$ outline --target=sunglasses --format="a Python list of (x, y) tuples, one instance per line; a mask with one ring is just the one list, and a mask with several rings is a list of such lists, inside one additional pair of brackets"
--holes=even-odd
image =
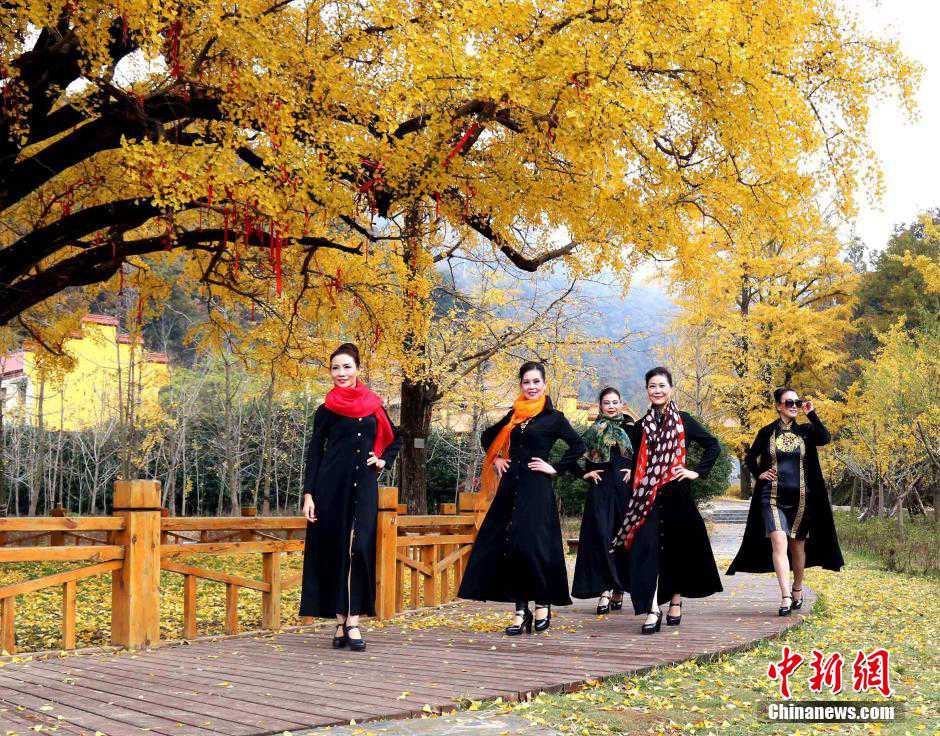
[(787, 399), (782, 402), (785, 407), (790, 408), (796, 407), (797, 408), (801, 408), (805, 402), (803, 399), (797, 399), (795, 400), (791, 399)]

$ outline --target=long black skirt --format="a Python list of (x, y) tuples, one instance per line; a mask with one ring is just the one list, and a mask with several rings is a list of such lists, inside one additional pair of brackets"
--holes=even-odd
[(651, 612), (655, 590), (658, 606), (670, 600), (674, 594), (692, 598), (706, 597), (723, 590), (704, 521), (693, 500), (689, 481), (674, 481), (663, 486), (659, 491), (645, 523), (639, 528), (629, 553), (630, 582), (629, 589), (635, 614), (639, 615)]
[(597, 597), (608, 590), (622, 591), (629, 588), (629, 554), (619, 545), (614, 552), (609, 552), (610, 545), (624, 518), (627, 500), (628, 486), (621, 481), (617, 482), (610, 471), (602, 475), (602, 481), (588, 490), (581, 525), (572, 589), (572, 596), (580, 599)]

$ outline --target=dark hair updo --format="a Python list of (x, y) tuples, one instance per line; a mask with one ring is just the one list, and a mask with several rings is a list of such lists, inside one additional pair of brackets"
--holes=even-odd
[(330, 356), (330, 363), (332, 363), (333, 359), (339, 355), (347, 355), (352, 358), (357, 368), (360, 366), (360, 356), (359, 351), (356, 345), (348, 342), (340, 345)]
[(660, 366), (648, 370), (645, 375), (645, 384), (648, 385), (651, 379), (656, 376), (664, 376), (670, 386), (673, 386), (673, 378), (671, 373), (667, 368)]
[(792, 387), (786, 386), (785, 387), (781, 387), (774, 390), (773, 395), (774, 400), (775, 404), (779, 404), (784, 394), (791, 391), (797, 393)]
[(519, 380), (521, 381), (526, 373), (532, 370), (537, 370), (541, 375), (544, 381), (546, 376), (545, 367), (541, 362), (533, 361), (524, 362), (519, 369)]
[(622, 396), (619, 390), (611, 386), (608, 386), (601, 390), (598, 396), (598, 405), (600, 405), (606, 395), (611, 394), (616, 394), (618, 398), (622, 400)]

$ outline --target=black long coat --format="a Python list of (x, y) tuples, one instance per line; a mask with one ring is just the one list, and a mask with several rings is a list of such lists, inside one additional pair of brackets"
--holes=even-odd
[[(312, 435), (306, 448), (304, 483), (304, 492), (313, 494), (317, 522), (307, 524), (304, 554), (300, 615), (331, 618), (337, 615), (374, 615), (375, 573), (375, 553), (377, 518), (378, 470), (365, 464), (373, 447), (377, 429), (376, 417), (351, 418), (337, 414), (322, 405), (315, 412)], [(388, 467), (393, 463), (402, 443), (397, 429), (393, 426), (394, 440), (381, 455)]]
[[(817, 447), (826, 445), (832, 437), (815, 412), (807, 414), (810, 423), (794, 423), (792, 430), (803, 439), (805, 446), (803, 462), (807, 496), (806, 503), (807, 512), (803, 522), (809, 526), (805, 545), (806, 567), (818, 566), (838, 572), (845, 564), (839, 544), (829, 496), (819, 462)], [(727, 574), (738, 572), (773, 572), (772, 547), (763, 522), (761, 492), (766, 481), (759, 480), (758, 476), (772, 466), (769, 451), (770, 437), (778, 421), (774, 421), (760, 429), (745, 456), (745, 463), (756, 481), (750, 504), (747, 522), (740, 549), (728, 569)]]
[[(534, 456), (548, 461), (551, 448), (559, 438), (569, 447), (561, 460), (553, 465), (558, 472), (576, 472), (578, 459), (586, 449), (583, 441), (562, 413), (554, 408), (550, 399), (546, 397), (545, 408), (523, 427), (517, 425), (510, 434), (509, 467), (502, 477), (497, 491), (478, 532), (458, 594), (463, 599), (510, 602), (529, 601), (559, 605), (571, 604), (560, 525), (552, 477), (529, 469), (527, 465)], [(511, 417), (512, 411), (481, 434), (481, 445), (487, 449)]]
[(622, 469), (632, 467), (632, 457), (624, 457), (618, 447), (612, 447), (609, 462), (597, 463), (585, 460), (584, 471), (603, 470), (600, 482), (595, 485), (589, 482), (580, 529), (579, 541), (571, 595), (576, 598), (593, 598), (608, 590), (626, 590), (629, 586), (629, 553), (620, 545), (611, 553), (610, 548), (611, 541), (619, 529), (625, 516), (627, 502), (632, 494), (632, 484), (624, 479)]
[[(650, 612), (654, 591), (657, 590), (657, 605), (666, 602), (676, 593), (692, 598), (706, 597), (723, 590), (703, 519), (692, 497), (690, 480), (668, 482), (661, 486), (646, 521), (638, 530), (629, 553), (629, 589), (635, 614), (640, 615)], [(719, 441), (687, 412), (679, 411), (684, 428), (687, 451), (690, 442), (702, 447), (703, 453), (698, 465), (692, 469), (704, 478), (710, 472), (720, 453)], [(634, 447), (639, 449), (642, 437), (642, 422), (638, 422), (629, 429)], [(634, 458), (633, 473), (637, 473)]]

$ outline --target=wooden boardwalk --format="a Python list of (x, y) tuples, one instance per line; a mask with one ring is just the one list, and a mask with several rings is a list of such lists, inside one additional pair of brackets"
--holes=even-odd
[[(84, 654), (8, 663), (0, 669), (0, 734), (25, 734), (37, 726), (60, 733), (116, 736), (149, 733), (203, 736), (248, 736), (380, 718), (404, 717), (428, 710), (452, 709), (469, 700), (519, 697), (529, 692), (569, 688), (590, 680), (742, 647), (799, 623), (800, 615), (778, 618), (775, 577), (740, 575), (723, 578), (725, 593), (708, 599), (686, 601), (682, 625), (649, 637), (638, 634), (641, 621), (628, 607), (601, 620), (593, 615), (593, 600), (555, 611), (552, 629), (545, 634), (510, 638), (498, 633), (470, 633), (443, 627), (413, 629), (404, 624), (365, 632), (369, 647), (363, 654), (329, 648), (332, 629), (307, 629), (206, 641), (136, 653)], [(456, 602), (447, 607), (484, 616), (507, 607)], [(807, 588), (807, 612), (815, 597)]]

